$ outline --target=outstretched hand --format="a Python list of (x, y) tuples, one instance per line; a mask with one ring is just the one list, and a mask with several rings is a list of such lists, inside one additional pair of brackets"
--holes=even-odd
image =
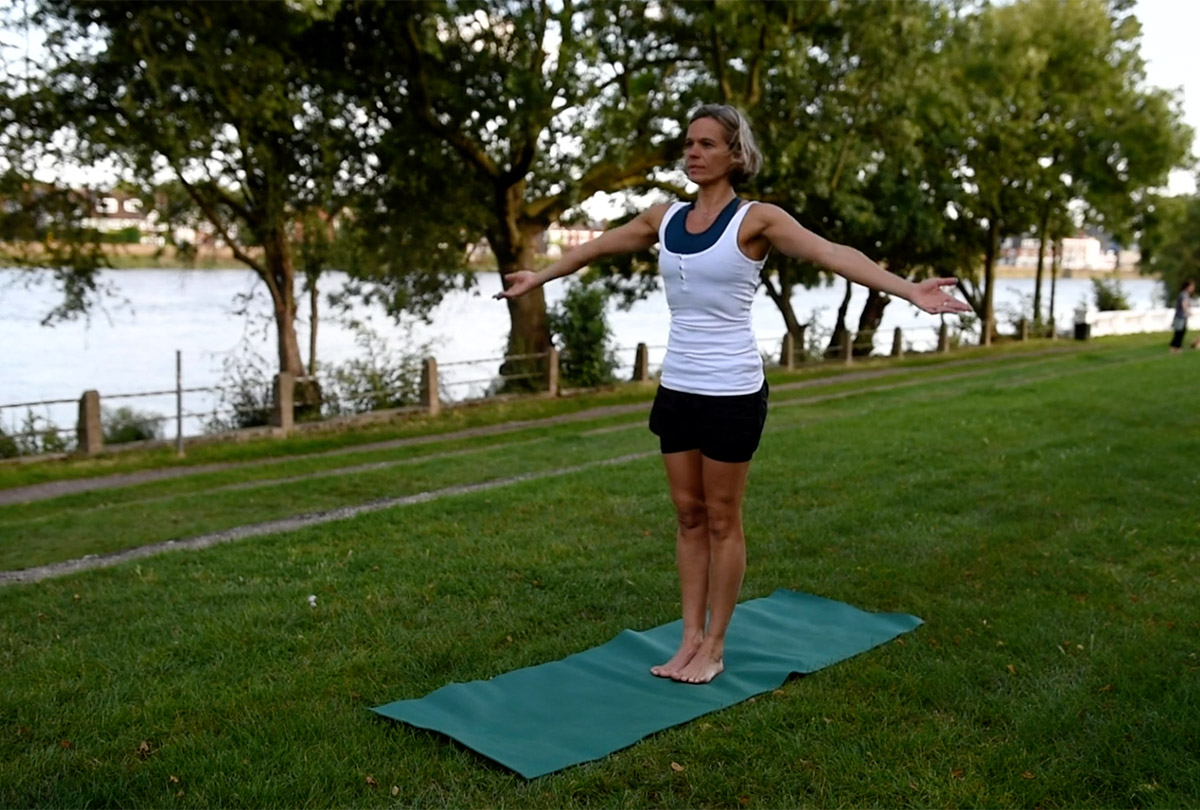
[(535, 288), (538, 284), (535, 273), (531, 271), (518, 271), (504, 276), (504, 281), (508, 286), (493, 297), (497, 299), (509, 299), (518, 297)]
[(916, 284), (917, 289), (910, 298), (910, 302), (931, 314), (941, 314), (971, 311), (971, 307), (944, 291), (942, 287), (951, 287), (957, 283), (956, 278), (931, 278)]

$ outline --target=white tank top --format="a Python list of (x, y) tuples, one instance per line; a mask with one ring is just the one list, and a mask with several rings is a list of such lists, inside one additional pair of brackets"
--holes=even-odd
[(658, 262), (671, 315), (668, 346), (662, 369), (661, 384), (671, 390), (706, 395), (743, 395), (760, 391), (764, 380), (763, 367), (751, 321), (751, 307), (765, 260), (754, 261), (743, 253), (738, 243), (739, 227), (753, 202), (739, 208), (715, 244), (699, 253), (681, 254), (667, 251), (665, 237), (668, 222), (686, 208), (687, 203), (677, 202), (666, 212), (660, 225)]

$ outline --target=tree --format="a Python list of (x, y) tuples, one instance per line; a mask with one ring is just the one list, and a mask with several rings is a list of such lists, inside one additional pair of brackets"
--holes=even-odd
[[(296, 333), (298, 272), (305, 279), (313, 315), (309, 370), (315, 370), (316, 279), (329, 267), (352, 269), (353, 261), (373, 257), (376, 234), (365, 229), (386, 203), (377, 196), (371, 148), (377, 136), (363, 125), (364, 113), (351, 103), (342, 64), (358, 43), (341, 40), (333, 18), (340, 5), (296, 2), (228, 3), (41, 0), (32, 19), (47, 32), (48, 65), (25, 92), (13, 95), (7, 125), (21, 134), (24, 145), (38, 144), (86, 166), (105, 160), (115, 162), (125, 176), (146, 184), (167, 182), (182, 191), (236, 256), (263, 280), (272, 302), (277, 338), (278, 370), (300, 377), (306, 374)], [(422, 273), (422, 296), (414, 306), (430, 306), (430, 287), (441, 289), (455, 277), (451, 273)], [(70, 256), (59, 267), (68, 279), (87, 279), (87, 264)], [(353, 203), (363, 212), (355, 217), (347, 207)]]
[[(963, 183), (969, 192), (955, 210), (963, 223), (958, 230), (964, 247), (973, 245), (984, 257), (984, 288), (967, 292), (983, 322), (983, 342), (990, 342), (994, 331), (992, 302), (993, 269), (1000, 237), (1036, 229), (1045, 244), (1062, 224), (1068, 204), (1082, 202), (1081, 216), (1116, 233), (1130, 234), (1144, 190), (1165, 182), (1169, 169), (1182, 163), (1190, 144), (1190, 133), (1182, 124), (1170, 93), (1145, 87), (1136, 20), (1127, 14), (1127, 3), (1096, 0), (1020, 0), (1011, 4), (984, 8), (963, 44), (961, 84), (967, 94), (966, 144), (961, 156)], [(1040, 317), (1040, 276), (1035, 301), (1035, 317)]]
[(1162, 280), (1164, 301), (1173, 306), (1174, 297), (1187, 279), (1200, 280), (1200, 195), (1169, 197), (1154, 197), (1150, 199), (1143, 221), (1140, 272), (1147, 275), (1156, 275)]
[[(916, 281), (940, 273), (954, 261), (947, 234), (946, 208), (962, 194), (949, 159), (961, 134), (946, 125), (960, 107), (960, 98), (948, 82), (947, 46), (960, 27), (947, 7), (921, 2), (877, 4), (874, 16), (856, 22), (855, 51), (862, 54), (853, 83), (859, 97), (854, 117), (858, 138), (866, 144), (859, 160), (844, 167), (851, 178), (844, 186), (842, 240), (861, 249), (894, 274)], [(890, 298), (875, 290), (869, 290), (860, 314), (853, 344), (855, 354), (868, 355)], [(840, 345), (841, 336), (836, 329), (828, 350)]]
[(295, 330), (296, 223), (302, 214), (313, 209), (337, 211), (337, 185), (349, 170), (346, 150), (336, 147), (343, 110), (312, 73), (306, 56), (321, 44), (321, 20), (287, 3), (235, 4), (43, 1), (34, 17), (48, 32), (47, 45), (53, 59), (40, 93), (31, 96), (24, 112), (47, 143), (49, 134), (69, 130), (79, 139), (79, 155), (87, 161), (114, 160), (137, 179), (168, 178), (181, 186), (234, 254), (263, 280), (273, 303), (279, 370), (302, 378), (305, 371)]
[[(359, 3), (341, 17), (355, 32), (354, 41), (374, 43), (355, 52), (347, 61), (360, 94), (377, 102), (378, 128), (391, 134), (380, 150), (382, 164), (391, 168), (401, 198), (442, 171), (455, 178), (454, 207), (417, 219), (440, 235), (439, 242), (487, 240), (502, 275), (533, 267), (537, 245), (546, 228), (593, 194), (645, 185), (654, 169), (670, 160), (678, 152), (682, 89), (691, 80), (675, 67), (676, 46), (652, 35), (661, 25), (653, 5), (638, 3), (465, 0), (461, 2)], [(508, 355), (541, 354), (551, 346), (545, 302), (541, 290), (507, 302), (511, 320)], [(506, 363), (501, 373), (527, 370), (528, 362)], [(413, 162), (412, 155), (430, 156), (434, 166)]]
[[(1031, 152), (1031, 135), (1037, 103), (1038, 79), (1047, 55), (1027, 46), (1030, 20), (1021, 3), (985, 8), (966, 30), (966, 35), (955, 40), (955, 60), (962, 67), (951, 77), (964, 95), (963, 117), (959, 123), (965, 135), (960, 151), (954, 156), (958, 180), (967, 192), (953, 206), (960, 258), (970, 264), (959, 268), (963, 291), (981, 320), (981, 343), (989, 346), (995, 336), (994, 271), (1002, 236), (1026, 231), (1032, 221), (1031, 198), (1037, 164)], [(975, 283), (975, 263), (983, 255), (983, 283)]]
[(1041, 282), (1046, 244), (1052, 237), (1053, 221), (1066, 219), (1068, 202), (1082, 203), (1080, 216), (1128, 243), (1132, 238), (1147, 189), (1165, 184), (1169, 170), (1186, 162), (1192, 134), (1181, 122), (1181, 114), (1172, 92), (1146, 87), (1145, 63), (1140, 53), (1140, 27), (1127, 2), (1106, 3), (1095, 0), (1046, 1), (1032, 0), (1024, 5), (1030, 20), (1031, 46), (1047, 54), (1046, 65), (1039, 78), (1041, 104), (1034, 123), (1035, 153), (1040, 169), (1035, 184), (1040, 248), (1034, 303), (1034, 319), (1041, 320)]

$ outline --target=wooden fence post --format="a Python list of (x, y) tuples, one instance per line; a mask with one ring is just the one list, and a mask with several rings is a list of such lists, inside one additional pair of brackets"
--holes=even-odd
[(949, 339), (948, 324), (944, 322), (940, 325), (938, 341), (938, 353), (945, 353), (949, 352), (950, 346)]
[(902, 331), (900, 327), (896, 327), (894, 330), (892, 347), (891, 352), (891, 356), (895, 358), (899, 358), (903, 356), (904, 351), (903, 346)]
[(841, 345), (842, 357), (844, 365), (850, 365), (853, 361), (853, 335), (848, 329), (843, 331)]
[(1019, 323), (1019, 340), (1023, 342), (1029, 340), (1029, 328), (1028, 319), (1022, 318)]
[(560, 358), (559, 351), (552, 345), (547, 354), (547, 370), (546, 374), (547, 390), (547, 395), (553, 397), (557, 396), (559, 392), (559, 362)]
[(79, 452), (89, 456), (102, 452), (104, 448), (104, 440), (102, 428), (100, 398), (98, 391), (88, 390), (83, 393), (79, 405), (79, 417), (77, 425), (77, 448)]
[(789, 371), (795, 370), (795, 340), (789, 331), (783, 338), (780, 362), (783, 368)]
[(632, 381), (637, 382), (649, 382), (650, 378), (648, 358), (648, 346), (644, 343), (639, 343), (636, 348), (633, 372)]
[(424, 360), (422, 368), (420, 396), (420, 404), (432, 418), (440, 415), (440, 396), (438, 371), (436, 358), (429, 357)]
[(274, 376), (272, 410), (270, 422), (272, 426), (279, 428), (285, 436), (292, 431), (294, 421), (294, 400), (295, 376), (286, 372), (281, 372)]

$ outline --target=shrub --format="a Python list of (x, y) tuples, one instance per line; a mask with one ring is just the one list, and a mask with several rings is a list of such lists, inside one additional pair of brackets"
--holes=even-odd
[(356, 323), (349, 326), (356, 332), (356, 343), (362, 351), (360, 355), (321, 374), (325, 416), (360, 413), (419, 404), (422, 363), (422, 358), (432, 352), (428, 343), (411, 349), (398, 351), (391, 348), (379, 334), (366, 325)]
[(1129, 310), (1131, 308), (1125, 293), (1116, 279), (1110, 280), (1096, 278), (1092, 279), (1097, 309), (1103, 311)]
[(564, 384), (577, 387), (592, 387), (614, 382), (618, 361), (612, 343), (612, 336), (605, 312), (609, 294), (602, 286), (575, 283), (568, 286), (564, 300), (549, 315), (549, 326), (560, 348), (560, 375)]
[(161, 418), (159, 414), (136, 411), (128, 406), (122, 406), (115, 409), (102, 408), (101, 419), (101, 430), (106, 444), (116, 444), (159, 439), (163, 436)]
[(57, 426), (29, 410), (19, 428), (9, 434), (0, 427), (0, 458), (12, 458), (24, 455), (37, 455), (67, 452), (72, 449), (73, 443), (69, 436), (63, 435)]
[(205, 421), (204, 428), (205, 433), (217, 433), (244, 428), (269, 425), (272, 407), (272, 377), (268, 375), (264, 360), (254, 353), (240, 356), (230, 355), (225, 361), (218, 402), (211, 416)]
[(13, 458), (21, 455), (19, 446), (16, 440), (10, 436), (0, 427), (0, 458)]

